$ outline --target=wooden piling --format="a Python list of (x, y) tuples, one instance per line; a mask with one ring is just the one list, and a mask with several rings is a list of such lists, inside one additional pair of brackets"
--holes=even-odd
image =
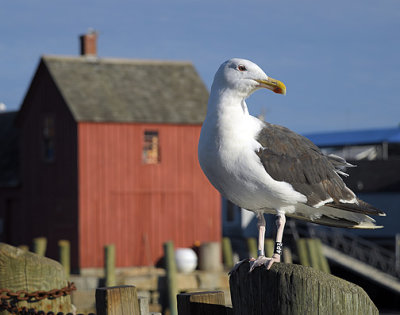
[(232, 247), (230, 239), (228, 237), (224, 237), (222, 240), (222, 244), (223, 258), (224, 265), (226, 269), (230, 269), (233, 268), (234, 263), (233, 260)]
[(182, 293), (177, 295), (178, 311), (178, 315), (221, 315), (230, 314), (231, 309), (225, 306), (225, 302), (224, 293), (221, 291), (211, 291), (207, 292)]
[(67, 278), (68, 280), (70, 276), (70, 242), (67, 240), (59, 240), (58, 244), (59, 248), (59, 261), (63, 267)]
[(272, 257), (274, 250), (274, 241), (271, 239), (266, 239), (265, 242), (265, 256), (268, 257)]
[(304, 266), (311, 266), (307, 250), (306, 239), (301, 238), (296, 241), (297, 252), (299, 257), (300, 264)]
[(138, 297), (139, 307), (140, 315), (148, 315), (150, 314), (149, 307), (149, 297), (140, 296)]
[(257, 258), (257, 240), (254, 238), (247, 238), (247, 242), (249, 255), (250, 257)]
[(178, 292), (177, 285), (176, 266), (174, 250), (174, 245), (172, 241), (164, 242), (163, 248), (164, 246), (164, 253), (166, 272), (167, 286), (169, 306), (170, 314), (173, 315), (177, 315), (177, 299), (176, 297)]
[(198, 266), (199, 270), (207, 271), (212, 272), (216, 271), (220, 271), (224, 268), (221, 263), (221, 246), (220, 242), (203, 242), (199, 248), (199, 259)]
[(29, 251), (29, 246), (27, 245), (19, 245), (18, 248), (24, 251)]
[(45, 256), (47, 245), (47, 239), (44, 237), (38, 237), (33, 239), (33, 252), (40, 256)]
[(282, 262), (287, 263), (293, 263), (292, 253), (290, 249), (291, 248), (285, 247), (283, 247), (283, 255), (282, 259), (283, 258)]
[(109, 287), (101, 288), (96, 289), (96, 315), (119, 315), (123, 314), (136, 315), (140, 315), (138, 299), (137, 294), (136, 287), (132, 286), (117, 286), (113, 287)]
[(318, 269), (327, 273), (330, 273), (330, 268), (327, 259), (323, 253), (322, 248), (322, 244), (320, 239), (316, 239), (314, 240), (318, 258), (318, 264), (320, 269)]
[(326, 273), (311, 268), (293, 264), (275, 263), (269, 271), (264, 267), (258, 267), (249, 274), (250, 263), (244, 262), (230, 275), (230, 286), (233, 309), (233, 314), (312, 314), (377, 315), (379, 311), (362, 288), (354, 284)]
[(311, 267), (316, 268), (314, 269), (320, 270), (319, 261), (315, 239), (309, 238), (308, 239), (307, 237), (306, 242), (307, 251)]
[[(56, 261), (0, 242), (0, 288), (7, 289), (15, 293), (19, 291), (27, 291), (28, 293), (50, 291), (56, 289), (58, 290), (67, 287), (68, 283), (62, 266)], [(23, 307), (47, 311), (51, 310), (56, 314), (60, 312), (68, 313), (73, 312), (73, 308), (70, 295), (53, 298), (38, 299), (33, 298), (28, 301), (16, 301), (15, 306), (22, 308)], [(0, 314), (9, 314), (8, 311), (0, 311)]]
[(113, 244), (109, 244), (104, 247), (104, 255), (105, 253), (104, 261), (105, 265), (104, 267), (105, 273), (105, 285), (108, 287), (115, 286), (116, 284), (115, 271), (115, 245)]

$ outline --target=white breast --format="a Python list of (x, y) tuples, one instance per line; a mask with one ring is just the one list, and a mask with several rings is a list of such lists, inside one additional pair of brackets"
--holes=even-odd
[(263, 123), (256, 118), (249, 115), (243, 108), (247, 108), (245, 102), (241, 107), (220, 108), (212, 113), (208, 113), (202, 128), (199, 145), (199, 162), (204, 172), (212, 184), (227, 198), (241, 207), (251, 210), (256, 210), (266, 208), (277, 210), (306, 200), (305, 196), (295, 191), (290, 184), (273, 180), (265, 170), (256, 153), (262, 147), (256, 140), (256, 136), (263, 127)]

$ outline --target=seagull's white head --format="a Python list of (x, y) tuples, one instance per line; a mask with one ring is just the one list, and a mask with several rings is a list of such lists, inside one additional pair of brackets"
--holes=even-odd
[(280, 94), (286, 94), (286, 87), (282, 82), (268, 77), (260, 67), (251, 61), (244, 59), (234, 58), (229, 60), (228, 60), (222, 64), (215, 75), (212, 90), (216, 89), (220, 92), (228, 89), (237, 93), (242, 97), (246, 98), (259, 88), (266, 88)]

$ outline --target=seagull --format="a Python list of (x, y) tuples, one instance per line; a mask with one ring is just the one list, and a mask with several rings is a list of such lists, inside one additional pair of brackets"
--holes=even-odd
[[(315, 223), (336, 227), (367, 229), (381, 228), (370, 215), (385, 216), (384, 212), (361, 200), (345, 184), (341, 176), (348, 176), (345, 172), (345, 168), (354, 166), (337, 155), (324, 155), (318, 147), (308, 139), (282, 126), (267, 123), (249, 114), (246, 99), (256, 90), (265, 88), (279, 94), (286, 94), (286, 88), (283, 83), (270, 77), (257, 65), (249, 60), (234, 58), (223, 63), (216, 72), (209, 97), (206, 117), (202, 126), (198, 149), (198, 157), (201, 168), (212, 185), (227, 199), (242, 208), (255, 212), (259, 234), (258, 241), (258, 257), (251, 259), (251, 270), (258, 266), (265, 265), (269, 270), (274, 262), (280, 262), (284, 227), (286, 222), (286, 216)], [(273, 257), (265, 257), (264, 250), (265, 226), (264, 213), (275, 214), (277, 230)]]

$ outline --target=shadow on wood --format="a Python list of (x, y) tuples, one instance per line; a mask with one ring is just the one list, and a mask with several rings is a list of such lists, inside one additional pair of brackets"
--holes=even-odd
[(230, 288), (234, 314), (343, 314), (353, 315), (358, 314), (378, 314), (378, 310), (362, 288), (352, 283), (315, 269), (299, 265), (291, 264), (275, 263), (269, 271), (264, 267), (259, 267), (249, 274), (250, 263), (244, 262), (230, 275)]
[(114, 287), (108, 287), (100, 288), (96, 289), (96, 309), (97, 315), (121, 315), (125, 314), (136, 315), (140, 315), (140, 313), (136, 287), (132, 286), (116, 286)]

